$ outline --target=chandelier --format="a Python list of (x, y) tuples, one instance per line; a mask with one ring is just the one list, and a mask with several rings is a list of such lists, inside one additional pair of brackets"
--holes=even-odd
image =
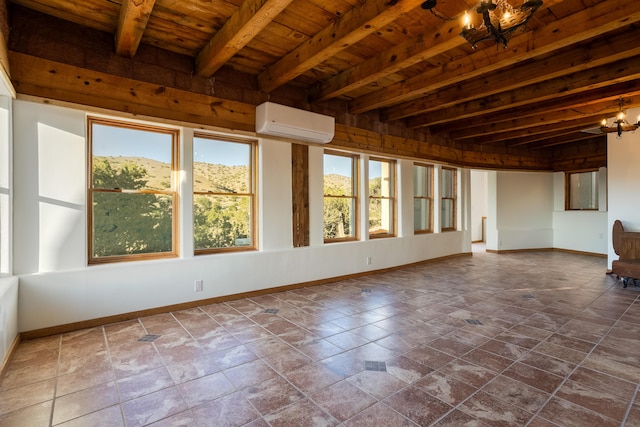
[(623, 110), (624, 105), (624, 101), (621, 97), (618, 100), (618, 112), (614, 119), (612, 120), (603, 119), (601, 123), (600, 129), (605, 133), (617, 133), (617, 139), (621, 139), (622, 133), (629, 131), (633, 132), (640, 127), (640, 116), (636, 123), (629, 123), (626, 118), (626, 114)]
[(513, 32), (520, 28), (524, 31), (524, 27), (532, 16), (544, 3), (540, 0), (525, 0), (518, 10), (505, 0), (497, 0), (494, 4), (492, 0), (481, 0), (480, 6), (475, 11), (482, 16), (483, 21), (479, 27), (474, 27), (471, 23), (471, 18), (466, 11), (463, 20), (463, 29), (461, 34), (472, 46), (475, 49), (478, 43), (487, 40), (494, 40), (496, 44), (501, 44), (506, 48), (508, 42), (511, 37)]

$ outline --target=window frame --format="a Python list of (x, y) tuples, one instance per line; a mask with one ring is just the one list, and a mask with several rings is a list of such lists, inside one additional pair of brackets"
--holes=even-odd
[[(599, 211), (599, 189), (598, 185), (599, 177), (599, 169), (587, 169), (585, 170), (576, 170), (578, 171), (565, 172), (565, 211)], [(587, 173), (594, 174), (595, 182), (595, 189), (594, 200), (596, 206), (592, 208), (583, 208), (579, 207), (575, 208), (571, 207), (572, 203), (571, 202), (572, 193), (571, 188), (571, 176)]]
[[(414, 216), (415, 214), (415, 204), (416, 200), (427, 200), (429, 208), (427, 214), (427, 229), (415, 229), (416, 222), (414, 217), (413, 225), (414, 229), (414, 234), (426, 234), (433, 233), (433, 213), (434, 199), (433, 194), (434, 172), (435, 168), (434, 165), (418, 162), (414, 162), (413, 166), (414, 176), (414, 189), (413, 193), (414, 207)], [(427, 196), (420, 196), (416, 195), (415, 180), (415, 168), (417, 167), (425, 168), (426, 170), (425, 176), (426, 180), (424, 184), (427, 191)]]
[[(367, 232), (370, 239), (396, 237), (397, 223), (397, 161), (393, 159), (372, 156), (368, 159), (367, 178), (367, 207), (368, 217), (370, 221), (371, 205), (370, 203), (372, 199), (377, 200), (391, 200), (391, 211), (392, 219), (390, 223), (391, 230), (389, 230), (385, 233), (371, 233), (370, 224), (367, 224)], [(381, 196), (372, 198), (369, 185), (370, 163), (373, 161), (389, 164), (390, 176), (393, 182), (388, 186), (392, 196), (385, 197)]]
[(332, 150), (324, 150), (323, 155), (323, 165), (325, 155), (339, 156), (349, 158), (351, 159), (352, 163), (351, 171), (352, 175), (352, 195), (348, 196), (344, 195), (340, 196), (327, 195), (324, 191), (324, 170), (323, 173), (323, 210), (324, 208), (326, 198), (347, 199), (352, 199), (354, 208), (353, 235), (351, 236), (339, 238), (324, 238), (324, 212), (323, 215), (323, 240), (325, 244), (334, 243), (353, 241), (359, 241), (360, 217), (360, 199), (359, 195), (360, 187), (359, 185), (360, 158), (359, 154), (343, 152)]
[[(191, 207), (193, 213), (196, 195), (219, 196), (223, 197), (232, 195), (236, 196), (249, 197), (250, 203), (250, 209), (251, 245), (214, 248), (196, 248), (195, 243), (195, 224), (192, 223), (194, 233), (194, 256), (221, 253), (253, 251), (258, 250), (258, 224), (257, 219), (258, 205), (257, 184), (258, 144), (258, 140), (235, 138), (227, 136), (222, 136), (201, 132), (195, 132), (192, 139), (201, 138), (224, 142), (244, 144), (250, 146), (249, 163), (249, 193), (239, 193), (203, 191), (195, 191), (195, 184), (191, 192), (193, 197)], [(192, 180), (195, 180), (195, 175), (193, 169), (196, 163), (194, 158), (191, 166), (192, 170)]]
[[(458, 172), (457, 168), (442, 166), (440, 174), (440, 211), (441, 215), (440, 220), (440, 228), (441, 232), (457, 231), (457, 178)], [(452, 200), (452, 210), (451, 214), (452, 216), (451, 220), (452, 226), (450, 227), (442, 227), (443, 222), (442, 219), (442, 209), (444, 200)], [(452, 197), (446, 197), (442, 195), (444, 194), (443, 187), (444, 179), (442, 179), (444, 171), (449, 171), (452, 173), (451, 188)]]
[[(180, 131), (176, 128), (127, 121), (96, 116), (87, 116), (86, 120), (87, 126), (87, 224), (88, 233), (87, 238), (87, 259), (88, 265), (95, 265), (111, 263), (171, 258), (179, 257), (179, 221), (180, 217), (179, 206), (178, 176), (179, 168), (179, 149)], [(172, 216), (171, 230), (172, 234), (171, 251), (147, 253), (94, 257), (93, 202), (95, 193), (130, 194), (147, 194), (171, 196)], [(171, 135), (171, 141), (170, 190), (157, 190), (147, 189), (135, 190), (114, 188), (110, 189), (93, 188), (93, 167), (94, 163), (93, 148), (93, 127), (96, 123), (98, 125), (115, 127), (140, 131), (144, 131)]]

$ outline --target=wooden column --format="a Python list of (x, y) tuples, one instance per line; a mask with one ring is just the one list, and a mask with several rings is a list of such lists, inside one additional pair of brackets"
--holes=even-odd
[(308, 176), (309, 162), (309, 153), (308, 146), (300, 144), (292, 144), (292, 185), (293, 227), (293, 247), (300, 247), (309, 246), (310, 236), (309, 217), (309, 180)]
[(8, 78), (10, 75), (9, 63), (8, 56), (7, 44), (9, 37), (9, 31), (8, 16), (6, 0), (0, 0), (0, 67), (4, 68), (4, 73)]

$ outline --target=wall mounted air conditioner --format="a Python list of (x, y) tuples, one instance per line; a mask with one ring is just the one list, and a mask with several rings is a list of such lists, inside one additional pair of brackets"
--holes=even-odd
[(294, 108), (270, 102), (266, 102), (256, 106), (256, 133), (261, 134), (288, 138), (316, 143), (328, 143), (333, 139), (335, 132), (335, 121), (334, 117), (324, 115)]

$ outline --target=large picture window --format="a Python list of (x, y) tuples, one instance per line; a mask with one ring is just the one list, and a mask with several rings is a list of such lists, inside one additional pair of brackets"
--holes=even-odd
[(566, 210), (598, 210), (598, 171), (589, 171), (585, 172), (566, 173)]
[(440, 213), (441, 231), (451, 231), (456, 230), (456, 203), (457, 173), (456, 169), (444, 167), (441, 169), (440, 190), (440, 198), (441, 206)]
[(395, 162), (391, 160), (373, 158), (369, 160), (368, 186), (369, 184), (369, 234), (371, 238), (380, 237), (389, 237), (395, 235)]
[(432, 232), (433, 200), (433, 166), (415, 163), (413, 169), (414, 197), (414, 233), (425, 233)]
[(140, 259), (177, 256), (177, 197), (175, 173), (177, 162), (178, 130), (172, 129), (127, 123), (97, 118), (88, 118), (89, 160), (88, 206), (89, 242), (89, 263), (100, 263)]
[(194, 233), (194, 245), (196, 254), (235, 250), (247, 250), (256, 248), (255, 217), (255, 143), (250, 141), (235, 141), (216, 138), (210, 135), (196, 134), (193, 143), (193, 180), (194, 196), (193, 211)]
[(328, 151), (324, 155), (323, 163), (324, 167), (323, 183), (324, 191), (324, 242), (333, 242), (353, 240), (357, 240), (358, 196), (358, 156)]

